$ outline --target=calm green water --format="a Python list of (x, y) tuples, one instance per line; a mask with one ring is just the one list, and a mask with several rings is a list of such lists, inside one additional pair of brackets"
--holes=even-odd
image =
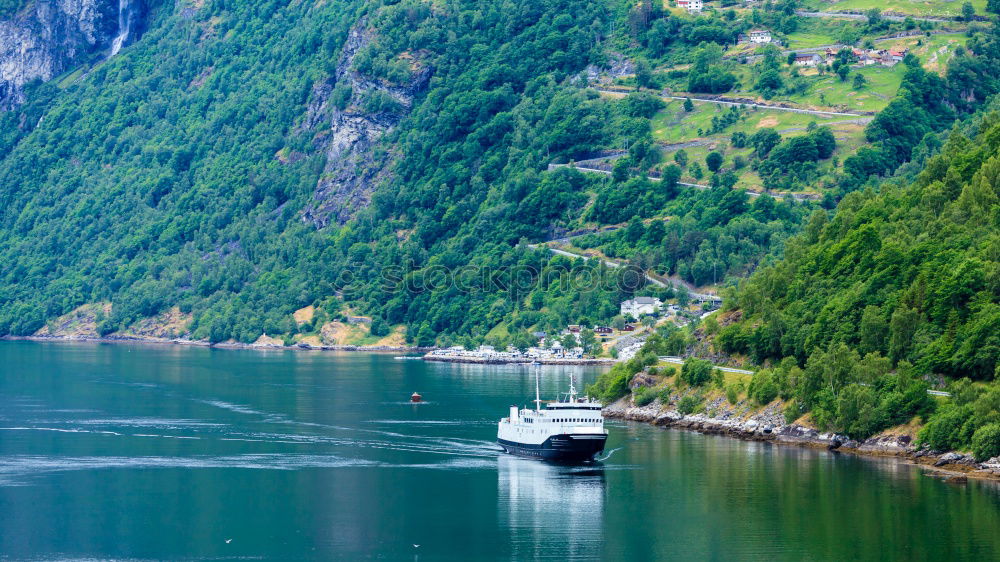
[[(576, 559), (997, 560), (1000, 556), (1000, 490), (991, 484), (947, 485), (906, 465), (627, 424), (612, 424), (608, 460), (595, 467), (563, 467), (503, 456), (494, 445), (495, 423), (512, 401), (527, 402), (534, 390), (528, 368), (463, 366), (395, 360), (386, 355), (235, 351), (174, 347), (0, 342), (0, 559), (333, 559), (474, 560)], [(597, 374), (593, 370), (544, 368), (543, 392), (552, 396), (571, 372), (588, 382)], [(416, 389), (429, 403), (413, 406), (405, 400)]]

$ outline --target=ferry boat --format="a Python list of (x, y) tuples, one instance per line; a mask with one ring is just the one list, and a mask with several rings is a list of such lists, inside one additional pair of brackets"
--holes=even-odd
[(498, 425), (497, 442), (506, 452), (518, 455), (560, 461), (590, 461), (604, 449), (608, 433), (604, 426), (601, 403), (592, 400), (588, 397), (578, 398), (571, 376), (569, 390), (559, 401), (545, 403), (543, 407), (538, 388), (538, 375), (536, 370), (536, 396), (534, 409), (511, 406), (509, 417), (502, 418)]

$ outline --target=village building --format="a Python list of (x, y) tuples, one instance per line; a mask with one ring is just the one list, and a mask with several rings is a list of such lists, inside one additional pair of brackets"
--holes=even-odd
[(754, 43), (761, 44), (770, 43), (772, 40), (771, 32), (769, 30), (759, 29), (756, 29), (749, 31), (748, 35), (750, 43)]
[(633, 299), (623, 301), (620, 306), (620, 314), (623, 316), (630, 316), (633, 318), (638, 319), (641, 315), (654, 314), (659, 311), (663, 304), (658, 298), (652, 297), (636, 297)]
[(812, 53), (808, 54), (796, 54), (794, 64), (798, 66), (815, 67), (821, 62), (821, 57), (817, 54)]
[(888, 49), (882, 59), (884, 66), (893, 66), (903, 60), (909, 50), (904, 48), (905, 49)]
[(687, 11), (692, 13), (701, 12), (703, 8), (703, 0), (677, 0), (677, 6), (680, 8), (686, 9)]

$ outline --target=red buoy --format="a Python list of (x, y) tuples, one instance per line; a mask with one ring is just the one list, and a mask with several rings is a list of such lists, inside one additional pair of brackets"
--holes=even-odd
[(422, 397), (419, 393), (415, 392), (411, 395), (410, 401), (411, 399), (411, 402), (417, 403), (422, 401)]

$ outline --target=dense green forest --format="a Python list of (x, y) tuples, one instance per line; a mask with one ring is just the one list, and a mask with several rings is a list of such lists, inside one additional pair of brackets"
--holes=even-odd
[[(1000, 453), (1000, 209), (1000, 113), (989, 111), (950, 131), (941, 150), (929, 159), (912, 183), (900, 180), (883, 183), (880, 189), (850, 193), (831, 215), (823, 209), (814, 210), (802, 234), (786, 242), (784, 259), (758, 270), (731, 293), (721, 314), (706, 321), (703, 330), (723, 352), (745, 356), (766, 367), (756, 373), (746, 390), (750, 399), (759, 407), (781, 397), (789, 423), (808, 413), (816, 426), (862, 439), (916, 417), (927, 424), (918, 437), (937, 450), (970, 449), (981, 461)], [(668, 340), (667, 333), (650, 339), (636, 358), (617, 365), (588, 390), (610, 401), (627, 394), (632, 375), (657, 363), (657, 355), (672, 354), (693, 344), (692, 337)], [(722, 377), (691, 380), (681, 371), (681, 381), (693, 388), (714, 384), (723, 390)], [(936, 401), (925, 391), (944, 382), (952, 396)], [(635, 402), (651, 401), (655, 395), (638, 394)], [(723, 388), (735, 396), (744, 389)]]
[[(814, 211), (802, 235), (788, 242), (783, 260), (756, 273), (735, 290), (722, 317), (730, 325), (712, 325), (716, 344), (727, 352), (749, 355), (755, 362), (775, 365), (755, 375), (750, 391), (765, 404), (779, 395), (787, 401), (789, 420), (809, 411), (818, 426), (843, 431), (854, 437), (865, 437), (918, 415), (929, 422), (921, 437), (936, 449), (974, 448), (981, 459), (995, 455), (1000, 444), (996, 423), (1000, 420), (1000, 384), (982, 385), (973, 381), (996, 381), (1000, 372), (1000, 163), (1000, 113), (989, 112), (950, 132), (940, 152), (930, 158), (913, 183), (887, 182), (877, 191), (854, 192), (841, 201), (832, 217), (824, 210)], [(924, 391), (940, 376), (950, 378), (953, 397), (938, 408)]]
[[(491, 330), (503, 340), (534, 329), (555, 329), (569, 322), (609, 322), (622, 298), (650, 289), (629, 272), (554, 256), (525, 244), (544, 240), (560, 227), (630, 222), (615, 235), (586, 242), (643, 269), (679, 275), (697, 283), (731, 282), (773, 259), (820, 205), (756, 197), (732, 189), (732, 174), (710, 158), (704, 162), (712, 189), (696, 191), (677, 184), (682, 162), (663, 163), (651, 142), (650, 121), (660, 102), (642, 93), (614, 101), (588, 88), (578, 75), (587, 65), (606, 63), (615, 51), (691, 61), (709, 75), (736, 32), (754, 23), (792, 26), (788, 5), (760, 11), (737, 26), (728, 12), (682, 20), (650, 8), (651, 3), (551, 1), (358, 2), (345, 0), (317, 4), (215, 0), (196, 7), (166, 4), (152, 11), (145, 35), (117, 56), (28, 87), (27, 104), (0, 116), (0, 288), (0, 334), (28, 335), (82, 304), (111, 302), (111, 313), (98, 317), (100, 333), (113, 333), (175, 305), (191, 316), (193, 338), (252, 342), (262, 333), (288, 335), (317, 327), (296, 325), (291, 311), (314, 303), (331, 319), (347, 310), (373, 315), (379, 332), (403, 324), (409, 341), (423, 345), (479, 341)], [(367, 79), (391, 86), (406, 83), (414, 53), (434, 74), (396, 129), (381, 141), (377, 154), (393, 155), (390, 175), (351, 221), (319, 229), (302, 219), (324, 169), (323, 131), (302, 125), (318, 85), (334, 76), (343, 43), (359, 20), (372, 34), (353, 68)], [(955, 118), (975, 111), (998, 86), (985, 69), (1000, 59), (995, 35), (979, 33), (942, 79), (910, 63), (900, 95), (869, 127), (870, 150), (845, 162), (840, 187), (821, 203), (831, 213), (838, 196), (874, 187), (893, 170), (912, 175), (941, 145), (941, 134)], [(788, 139), (768, 129), (740, 140), (755, 149), (750, 163), (776, 182), (795, 175), (808, 180), (813, 161), (829, 156), (833, 139), (822, 126)], [(630, 151), (609, 177), (546, 166), (624, 145)], [(358, 99), (338, 85), (338, 107), (350, 105), (376, 115), (401, 109), (383, 96)], [(471, 284), (429, 282), (436, 274), (462, 267), (478, 269)], [(663, 180), (644, 177), (654, 167)]]
[(879, 191), (854, 192), (841, 201), (834, 216), (818, 209), (810, 218), (802, 236), (787, 244), (784, 261), (759, 271), (736, 290), (729, 305), (741, 311), (744, 321), (721, 329), (718, 342), (727, 350), (751, 355), (757, 362), (792, 357), (804, 363), (816, 350), (843, 343), (863, 353), (878, 353), (894, 362), (908, 361), (921, 372), (988, 380), (994, 377), (1000, 352), (1000, 210), (997, 182), (998, 115), (990, 112), (964, 129), (953, 129), (939, 154), (928, 159), (925, 168), (911, 185), (886, 182)]
[[(455, 337), (480, 337), (495, 326), (550, 328), (580, 320), (607, 321), (615, 314), (616, 303), (641, 287), (622, 283), (564, 289), (542, 277), (557, 269), (574, 278), (589, 270), (517, 243), (545, 238), (550, 227), (578, 220), (616, 221), (656, 213), (676, 199), (675, 207), (693, 206), (685, 234), (704, 225), (723, 228), (752, 207), (754, 222), (775, 216), (802, 217), (803, 212), (765, 201), (751, 205), (738, 192), (691, 193), (666, 180), (655, 185), (641, 178), (595, 179), (570, 170), (545, 172), (547, 163), (611, 146), (644, 146), (651, 124), (642, 100), (608, 101), (570, 79), (586, 65), (605, 61), (611, 19), (628, 16), (618, 3), (553, 2), (454, 2), (433, 11), (425, 2), (375, 3), (342, 2), (311, 6), (277, 1), (256, 3), (217, 0), (184, 18), (168, 7), (155, 11), (146, 36), (116, 57), (90, 68), (83, 77), (32, 85), (26, 105), (1, 115), (0, 180), (4, 185), (0, 223), (4, 268), (0, 282), (0, 333), (29, 335), (56, 317), (86, 303), (112, 302), (111, 314), (99, 319), (101, 333), (112, 333), (174, 305), (193, 315), (192, 333), (197, 339), (253, 341), (262, 333), (289, 334), (299, 329), (289, 315), (298, 307), (322, 303), (331, 317), (346, 303), (391, 325), (406, 324), (411, 341), (425, 345)], [(299, 219), (324, 165), (313, 131), (299, 126), (314, 85), (332, 75), (347, 32), (363, 15), (376, 38), (355, 61), (359, 72), (390, 84), (405, 81), (407, 68), (398, 64), (400, 54), (418, 52), (435, 74), (411, 114), (385, 142), (399, 157), (390, 181), (376, 191), (371, 206), (347, 225), (317, 231)], [(531, 279), (515, 293), (502, 279), (487, 278), (471, 291), (424, 286), (403, 292), (385, 278), (410, 278), (463, 265), (501, 272), (520, 267)], [(753, 262), (774, 249), (795, 224), (778, 227), (730, 228), (733, 241), (755, 240), (740, 262)], [(642, 203), (620, 207), (622, 193)], [(585, 216), (588, 197), (597, 201)], [(304, 158), (277, 158), (292, 152)]]

